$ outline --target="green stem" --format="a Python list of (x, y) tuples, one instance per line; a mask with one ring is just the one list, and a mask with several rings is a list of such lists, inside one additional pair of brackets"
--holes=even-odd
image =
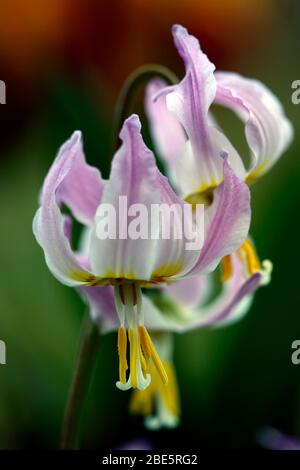
[(149, 64), (149, 65), (138, 67), (133, 73), (129, 75), (122, 88), (117, 101), (113, 123), (112, 142), (113, 142), (112, 147), (113, 153), (117, 149), (119, 140), (118, 135), (121, 127), (124, 121), (132, 112), (135, 96), (142, 86), (144, 86), (146, 82), (155, 77), (162, 77), (168, 84), (172, 85), (178, 83), (178, 77), (170, 70), (163, 66), (155, 64)]
[(81, 331), (81, 335), (79, 345), (79, 349), (72, 380), (66, 405), (61, 438), (60, 449), (69, 449), (76, 448), (76, 443), (78, 435), (78, 427), (85, 396), (89, 386), (95, 360), (97, 349), (99, 342), (99, 332), (97, 327), (91, 320), (88, 312), (87, 312), (84, 319)]

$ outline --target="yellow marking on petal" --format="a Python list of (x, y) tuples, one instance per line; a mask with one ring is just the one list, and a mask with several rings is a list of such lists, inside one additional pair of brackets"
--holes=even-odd
[(222, 258), (222, 266), (223, 272), (221, 278), (221, 282), (225, 283), (226, 282), (232, 277), (233, 273), (233, 266), (232, 262), (231, 257), (232, 256), (228, 255)]
[(71, 272), (70, 273), (70, 277), (75, 280), (78, 281), (88, 283), (95, 280), (96, 279), (95, 276), (89, 273), (82, 271), (73, 271)]
[(192, 193), (185, 197), (185, 201), (193, 205), (194, 206), (197, 204), (205, 204), (203, 205), (208, 206), (212, 203), (213, 199), (213, 192), (216, 187), (221, 183), (221, 181), (217, 182), (216, 179), (209, 184), (199, 186), (196, 191)]
[(175, 263), (163, 264), (157, 269), (152, 273), (151, 280), (154, 279), (165, 278), (173, 276), (179, 273), (183, 268), (183, 263), (181, 262), (177, 262)]
[(211, 182), (203, 183), (197, 187), (197, 189), (195, 192), (195, 193), (202, 194), (210, 190), (212, 190), (216, 187), (221, 183), (223, 178), (221, 178), (218, 180), (215, 178), (213, 178), (209, 181)]
[(69, 273), (69, 276), (74, 280), (84, 283), (89, 286), (103, 286), (108, 284), (109, 280), (105, 278), (95, 276), (95, 275), (88, 273), (84, 271), (73, 271)]
[(165, 386), (168, 382), (168, 377), (162, 362), (157, 352), (148, 332), (144, 325), (139, 326), (139, 332), (141, 345), (146, 358), (151, 358), (162, 381)]
[(261, 264), (254, 247), (252, 243), (248, 240), (246, 240), (239, 249), (238, 252), (244, 256), (247, 264), (247, 268), (250, 276), (257, 272), (260, 272), (262, 268), (261, 269)]
[(245, 182), (249, 185), (250, 185), (256, 181), (265, 171), (266, 169), (269, 165), (271, 161), (271, 159), (268, 159), (263, 162), (249, 174), (246, 178)]
[(113, 269), (108, 269), (103, 277), (112, 280), (139, 280), (139, 276), (137, 276), (134, 272), (130, 271), (125, 272), (123, 269), (116, 271)]
[(124, 326), (123, 325), (119, 327), (118, 334), (118, 343), (119, 365), (119, 376), (120, 380), (124, 385), (126, 382), (126, 372), (128, 368), (127, 357), (127, 339), (126, 330)]

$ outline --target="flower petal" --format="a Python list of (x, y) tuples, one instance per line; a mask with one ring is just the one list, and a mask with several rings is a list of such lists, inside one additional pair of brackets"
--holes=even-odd
[(258, 440), (261, 446), (265, 448), (270, 450), (281, 451), (300, 451), (300, 442), (299, 438), (292, 436), (287, 435), (283, 433), (275, 428), (269, 427), (261, 429), (258, 435)]
[[(96, 215), (95, 224), (91, 237), (90, 250), (90, 260), (93, 272), (99, 277), (108, 278), (124, 278), (134, 280), (157, 282), (191, 269), (199, 257), (199, 251), (186, 249), (186, 243), (191, 241), (185, 237), (185, 232), (189, 236), (190, 232), (183, 230), (183, 208), (191, 209), (191, 205), (180, 200), (171, 188), (167, 179), (158, 171), (153, 154), (144, 144), (140, 131), (141, 127), (138, 117), (134, 115), (127, 119), (120, 134), (123, 144), (114, 157), (110, 178), (103, 193), (103, 198)], [(117, 225), (115, 239), (103, 236), (99, 229), (103, 228), (102, 210), (107, 208), (107, 204), (114, 209), (117, 220), (122, 219)], [(134, 204), (139, 204), (143, 210), (140, 220), (145, 229), (144, 238), (139, 234), (135, 240), (130, 232), (130, 224), (136, 220), (136, 216), (129, 212)], [(182, 236), (176, 237), (174, 227), (179, 230), (182, 228)], [(120, 197), (125, 199), (125, 207), (122, 200), (120, 206)], [(124, 233), (120, 234), (120, 228), (124, 228)], [(148, 221), (148, 227), (145, 226)]]
[[(170, 228), (171, 237), (164, 239), (161, 229), (159, 241), (157, 241), (154, 264), (152, 272), (152, 278), (162, 279), (165, 278), (167, 279), (179, 277), (184, 277), (185, 273), (190, 271), (197, 261), (202, 245), (199, 244), (199, 249), (187, 249), (187, 245), (190, 240), (186, 237), (186, 233), (185, 229), (189, 223), (189, 219), (183, 217), (185, 206), (190, 212), (192, 220), (192, 206), (178, 198), (170, 186), (167, 178), (158, 172), (157, 181), (157, 189), (160, 195), (160, 201), (163, 206), (172, 210), (174, 215), (173, 219), (169, 217), (168, 210), (162, 214), (161, 225), (164, 228)], [(178, 229), (179, 237), (175, 236), (176, 229)], [(200, 219), (200, 223), (204, 222)], [(186, 226), (183, 226), (183, 221)], [(202, 228), (198, 227), (199, 231)]]
[(145, 107), (150, 124), (151, 131), (153, 139), (160, 156), (167, 165), (169, 172), (172, 171), (172, 167), (185, 146), (186, 138), (184, 130), (178, 121), (167, 108), (166, 103), (166, 98), (165, 94), (159, 95), (156, 99), (156, 95), (162, 90), (167, 87), (167, 83), (161, 79), (153, 79), (148, 85), (146, 89)]
[[(80, 264), (72, 251), (68, 237), (69, 221), (62, 214), (59, 208), (59, 202), (63, 197), (57, 198), (57, 194), (79, 159), (81, 159), (81, 136), (80, 132), (75, 132), (72, 136), (61, 148), (45, 180), (42, 191), (41, 198), (41, 205), (34, 218), (33, 225), (33, 231), (39, 244), (43, 248), (47, 265), (55, 277), (65, 284), (73, 286), (81, 284), (90, 280), (90, 275)], [(71, 202), (71, 197), (67, 199)], [(74, 203), (73, 208), (77, 205)]]
[(89, 312), (93, 321), (99, 326), (101, 334), (104, 334), (110, 331), (115, 331), (119, 328), (120, 323), (115, 306), (113, 286), (105, 286), (101, 287), (97, 286), (82, 286), (77, 289), (83, 299), (87, 304), (89, 308)]
[(205, 212), (205, 233), (204, 244), (199, 258), (189, 275), (199, 272), (208, 272), (214, 270), (222, 258), (228, 254), (233, 253), (243, 242), (246, 238), (248, 234), (251, 216), (250, 201), (250, 193), (247, 185), (238, 178), (236, 176), (228, 163), (226, 155), (224, 155), (224, 161), (223, 165), (224, 171), (224, 182), (214, 190), (212, 203)]
[(101, 199), (103, 184), (100, 173), (98, 169), (87, 164), (84, 155), (82, 145), (82, 140), (80, 134), (78, 134), (78, 139), (75, 145), (68, 150), (75, 153), (70, 160), (71, 165), (69, 170), (65, 177), (57, 189), (56, 195), (58, 203), (65, 203), (71, 210), (75, 218), (80, 222), (86, 225), (90, 225), (93, 221), (94, 216)]
[(151, 311), (151, 315), (145, 315), (145, 323), (148, 329), (154, 331), (167, 331), (182, 332), (194, 329), (216, 326), (222, 326), (238, 320), (241, 316), (247, 312), (251, 304), (252, 296), (257, 289), (265, 283), (265, 279), (270, 273), (268, 263), (262, 272), (258, 272), (247, 278), (243, 275), (243, 269), (237, 255), (232, 255), (235, 267), (234, 274), (231, 279), (224, 284), (221, 293), (212, 301), (205, 306), (201, 305), (196, 308), (190, 308), (186, 305), (176, 303), (167, 307), (166, 312), (161, 308), (152, 308), (148, 307), (147, 313)]
[(217, 90), (215, 102), (231, 109), (245, 122), (245, 133), (251, 152), (252, 160), (247, 175), (248, 181), (252, 181), (269, 170), (288, 147), (293, 137), (293, 129), (291, 123), (284, 114), (282, 106), (277, 98), (267, 87), (257, 80), (248, 79), (234, 73), (219, 72), (215, 74), (217, 82)]
[[(215, 99), (216, 89), (216, 82), (214, 76), (215, 67), (201, 50), (198, 40), (189, 34), (185, 28), (175, 24), (173, 28), (173, 34), (176, 46), (185, 64), (186, 74), (184, 78), (178, 85), (170, 87), (166, 99), (168, 109), (172, 112), (184, 128), (189, 140), (185, 150), (178, 161), (178, 167), (176, 173), (176, 178), (180, 183), (182, 174), (186, 177), (182, 184), (182, 191), (186, 194), (203, 191), (207, 188), (217, 186), (222, 180), (222, 164), (219, 157), (221, 151), (227, 151), (231, 165), (241, 178), (244, 173), (243, 163), (236, 151), (225, 136), (218, 130), (211, 126), (208, 114), (210, 106)], [(182, 173), (182, 166), (185, 167), (185, 160), (187, 160), (186, 171)]]
[[(149, 213), (151, 204), (159, 203), (159, 196), (156, 183), (158, 170), (152, 152), (145, 146), (141, 134), (141, 126), (138, 116), (133, 115), (125, 121), (120, 136), (123, 143), (115, 155), (113, 160), (110, 178), (105, 187), (102, 200), (96, 215), (95, 224), (90, 241), (90, 260), (93, 271), (100, 277), (136, 279), (149, 279), (153, 263), (152, 259), (157, 241), (149, 239), (133, 239), (128, 236), (128, 232), (133, 216), (128, 216), (128, 209), (135, 204), (143, 205), (145, 210)], [(102, 211), (108, 205), (114, 209), (118, 223), (116, 229), (116, 238), (100, 239), (99, 229), (102, 218)], [(119, 236), (120, 229), (125, 232)], [(120, 205), (120, 196), (122, 200)]]
[(195, 308), (201, 304), (205, 303), (205, 301), (208, 297), (211, 291), (212, 286), (209, 275), (200, 275), (196, 276), (168, 284), (164, 289), (167, 295), (180, 304), (186, 307)]

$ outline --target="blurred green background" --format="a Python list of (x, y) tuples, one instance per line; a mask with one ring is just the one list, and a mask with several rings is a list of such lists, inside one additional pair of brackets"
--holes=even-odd
[[(300, 368), (291, 364), (291, 342), (300, 338), (299, 240), (300, 164), (299, 118), (300, 107), (291, 103), (291, 82), (300, 78), (299, 57), (300, 6), (298, 1), (254, 0), (189, 0), (172, 2), (165, 0), (86, 0), (27, 0), (1, 0), (0, 61), (0, 77), (7, 85), (7, 105), (0, 107), (0, 208), (1, 220), (0, 243), (0, 338), (7, 344), (7, 364), (0, 367), (0, 448), (57, 448), (64, 405), (72, 372), (84, 307), (76, 292), (56, 281), (45, 266), (42, 252), (33, 237), (31, 226), (41, 185), (58, 148), (76, 128), (83, 131), (85, 151), (88, 161), (100, 167), (104, 176), (108, 175), (111, 158), (110, 144), (113, 110), (122, 82), (135, 67), (147, 63), (162, 63), (182, 75), (183, 69), (172, 42), (170, 27), (175, 22), (181, 23), (200, 39), (202, 47), (219, 69), (233, 70), (262, 80), (279, 96), (295, 128), (295, 139), (292, 146), (271, 172), (252, 188), (253, 217), (251, 230), (261, 258), (269, 258), (275, 263), (272, 284), (258, 292), (250, 312), (240, 323), (223, 329), (199, 331), (176, 337), (175, 361), (179, 379), (183, 412), (181, 427), (171, 432), (150, 433), (144, 430), (141, 419), (130, 417), (127, 412), (128, 394), (119, 392), (114, 385), (118, 367), (115, 335), (108, 335), (102, 339), (96, 368), (82, 420), (83, 448), (111, 448), (136, 437), (147, 437), (156, 448), (255, 448), (259, 429), (268, 424), (300, 437)], [(229, 113), (217, 111), (223, 126), (240, 148), (245, 147), (242, 126)]]

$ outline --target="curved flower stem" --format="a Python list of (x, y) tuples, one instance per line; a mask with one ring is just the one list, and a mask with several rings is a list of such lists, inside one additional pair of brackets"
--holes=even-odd
[(98, 344), (99, 346), (99, 331), (97, 326), (91, 320), (88, 312), (86, 312), (82, 327), (78, 354), (75, 366), (72, 380), (66, 405), (61, 438), (60, 449), (67, 449), (76, 448), (76, 440), (78, 436), (78, 427), (82, 408), (85, 396), (88, 389), (95, 360)]
[(134, 99), (135, 95), (143, 85), (153, 77), (159, 77), (164, 79), (168, 84), (172, 85), (178, 83), (178, 78), (172, 71), (165, 67), (157, 64), (149, 64), (138, 68), (129, 75), (122, 88), (118, 98), (115, 110), (113, 125), (112, 142), (112, 147), (113, 153), (117, 148), (119, 139), (118, 135), (123, 122), (130, 114), (132, 111)]

